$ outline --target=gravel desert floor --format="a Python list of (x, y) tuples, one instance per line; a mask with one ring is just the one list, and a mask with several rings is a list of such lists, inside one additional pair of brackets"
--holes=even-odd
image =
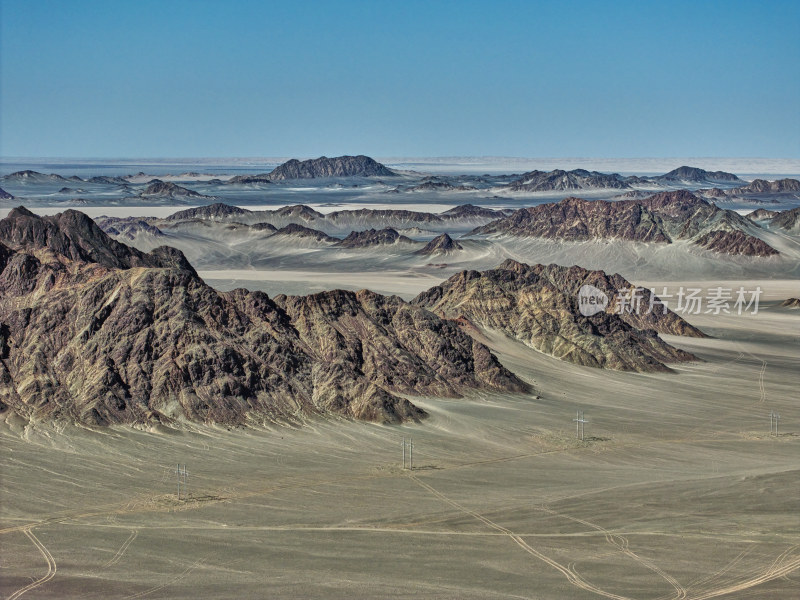
[[(634, 374), (596, 370), (560, 362), (488, 332), (488, 338), (503, 363), (535, 385), (531, 395), (477, 394), (458, 399), (414, 398), (431, 416), (420, 424), (381, 426), (328, 418), (265, 429), (228, 429), (188, 425), (181, 430), (89, 429), (20, 424), (9, 418), (1, 428), (0, 591), (7, 598), (411, 598), (771, 598), (800, 597), (800, 436), (797, 313), (768, 300), (757, 315), (699, 315), (689, 320), (713, 336), (707, 339), (667, 338), (703, 359), (668, 374)], [(413, 439), (413, 470), (402, 468), (402, 439)], [(573, 420), (578, 409), (586, 416), (585, 439), (578, 441)], [(178, 500), (176, 465), (185, 464), (189, 475)], [(781, 414), (778, 436), (770, 435), (770, 410)], [(778, 297), (797, 283), (768, 282)]]

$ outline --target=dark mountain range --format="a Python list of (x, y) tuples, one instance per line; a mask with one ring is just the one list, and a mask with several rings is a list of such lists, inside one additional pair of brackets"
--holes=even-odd
[(377, 422), (395, 422), (419, 418), (426, 414), (398, 394), (429, 394), (456, 396), (474, 387), (523, 392), (529, 387), (501, 366), (487, 348), (460, 330), (457, 325), (398, 298), (367, 292), (326, 292), (312, 296), (269, 299), (264, 293), (238, 290), (222, 294), (203, 283), (176, 249), (159, 249), (147, 255), (112, 240), (86, 216), (71, 210), (53, 217), (38, 217), (18, 208), (0, 222), (0, 401), (25, 418), (75, 421), (89, 424), (170, 422), (181, 419), (237, 425), (294, 420), (306, 415), (328, 412)]
[(709, 182), (732, 183), (744, 182), (734, 174), (721, 171), (716, 171), (710, 172), (696, 167), (682, 166), (663, 175), (653, 178), (654, 180), (671, 182), (676, 181), (681, 181), (699, 183)]
[(94, 263), (108, 268), (125, 269), (136, 267), (167, 268), (178, 268), (196, 275), (193, 269), (180, 251), (167, 246), (160, 247), (147, 254), (110, 238), (94, 221), (79, 211), (71, 210), (52, 216), (39, 217), (21, 206), (12, 210), (6, 218), (0, 220), (0, 242), (13, 249), (24, 248), (30, 253), (39, 250), (46, 250), (72, 261)]
[[(681, 190), (672, 192), (662, 192), (641, 200), (609, 201), (568, 198), (556, 203), (543, 204), (518, 210), (509, 216), (475, 229), (474, 234), (491, 234), (500, 233), (512, 235), (581, 241), (599, 239), (619, 239), (646, 242), (670, 243), (675, 240), (688, 239), (697, 242), (702, 236), (717, 231), (740, 231), (743, 235), (731, 248), (736, 248), (736, 254), (753, 252), (755, 256), (770, 256), (772, 248), (748, 232), (760, 229), (755, 223), (733, 211), (721, 209), (687, 191)], [(724, 248), (727, 244), (721, 243), (716, 248)], [(704, 238), (704, 243), (710, 243), (711, 238)]]
[(99, 217), (94, 221), (105, 233), (111, 236), (119, 236), (134, 241), (140, 234), (145, 233), (155, 237), (166, 237), (164, 233), (157, 227), (149, 223), (148, 220), (135, 217), (126, 217), (122, 218), (112, 217)]
[(470, 204), (464, 204), (440, 213), (440, 217), (447, 219), (456, 219), (473, 217), (492, 218), (501, 218), (507, 215), (507, 211), (486, 208), (477, 206)]
[(443, 233), (430, 241), (421, 249), (417, 251), (417, 254), (424, 255), (429, 255), (444, 254), (462, 249), (462, 246), (453, 240), (447, 233)]
[(511, 191), (522, 192), (563, 191), (589, 189), (629, 189), (630, 186), (623, 177), (617, 174), (607, 174), (579, 169), (568, 171), (556, 170), (545, 172), (536, 170), (522, 174), (519, 178), (509, 183), (507, 189)]
[(12, 182), (50, 182), (67, 181), (69, 180), (57, 174), (45, 174), (30, 170), (22, 170), (0, 177), (0, 180)]
[(143, 197), (176, 198), (209, 198), (190, 189), (188, 189), (171, 182), (166, 182), (159, 180), (154, 180), (139, 194)]
[[(679, 335), (704, 336), (701, 332), (670, 311), (663, 313), (659, 304), (648, 314), (614, 314), (616, 293), (620, 290), (630, 290), (635, 287), (618, 275), (608, 276), (603, 271), (588, 271), (579, 267), (528, 265), (507, 259), (499, 268), (483, 272), (465, 271), (455, 275), (442, 284), (420, 294), (411, 302), (444, 317), (462, 319), (479, 326), (501, 331), (539, 351), (567, 361), (589, 366), (638, 371), (668, 371), (665, 363), (695, 360), (694, 356), (671, 346), (658, 337), (657, 331)], [(578, 293), (582, 286), (589, 284), (604, 292), (611, 301), (607, 309), (589, 317), (581, 315), (578, 305)], [(650, 295), (646, 290), (642, 302), (648, 307)]]
[(369, 157), (362, 155), (356, 156), (343, 156), (332, 158), (324, 157), (302, 161), (295, 159), (290, 160), (276, 167), (269, 175), (271, 181), (279, 181), (299, 179), (345, 177), (371, 177), (375, 176), (392, 177), (396, 175), (393, 171)]
[(294, 223), (292, 223), (279, 229), (277, 229), (273, 235), (292, 236), (290, 237), (313, 239), (317, 241), (332, 242), (339, 242), (339, 239), (329, 236), (323, 232)]
[(195, 219), (225, 219), (234, 216), (247, 214), (251, 214), (251, 211), (234, 206), (222, 203), (217, 203), (179, 211), (167, 217), (166, 220), (171, 221), (175, 221)]
[(765, 257), (780, 254), (773, 248), (760, 239), (746, 234), (741, 231), (728, 231), (716, 230), (704, 234), (694, 241), (696, 244), (714, 251), (730, 255), (740, 255)]
[(265, 174), (247, 175), (243, 175), (235, 176), (227, 180), (225, 183), (230, 184), (271, 184), (270, 174), (264, 173)]
[(770, 220), (769, 224), (770, 226), (779, 228), (794, 234), (800, 234), (800, 207), (797, 207), (790, 210), (782, 211)]
[(386, 228), (379, 230), (373, 229), (351, 232), (346, 238), (340, 241), (337, 245), (344, 248), (363, 248), (400, 243), (413, 243), (413, 240), (400, 234), (395, 230), (391, 228)]

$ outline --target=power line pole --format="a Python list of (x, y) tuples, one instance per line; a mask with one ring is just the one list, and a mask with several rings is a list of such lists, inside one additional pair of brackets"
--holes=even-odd
[(777, 412), (774, 417), (775, 419), (775, 437), (778, 437), (779, 435), (778, 431), (780, 416)]
[[(403, 467), (404, 471), (407, 467), (411, 470), (413, 470), (413, 438), (407, 438), (403, 437), (402, 446)], [(408, 448), (408, 453), (405, 452)], [(406, 457), (406, 456), (408, 456), (408, 461)]]
[(406, 439), (407, 438), (403, 437), (402, 442), (402, 469), (405, 470), (406, 466)]
[(183, 484), (184, 490), (184, 496), (187, 497), (187, 482), (188, 472), (185, 464), (181, 465), (179, 462), (176, 466), (177, 486), (177, 499), (180, 500), (181, 498), (181, 484)]
[(577, 411), (576, 415), (576, 419), (573, 420), (576, 422), (576, 437), (583, 442), (585, 430), (585, 423), (588, 422), (584, 417), (583, 411)]

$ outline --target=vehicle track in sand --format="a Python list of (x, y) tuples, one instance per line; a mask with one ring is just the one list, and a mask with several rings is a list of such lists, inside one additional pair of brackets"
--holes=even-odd
[(139, 533), (137, 529), (132, 529), (129, 537), (125, 541), (115, 554), (110, 560), (103, 564), (104, 568), (112, 566), (118, 562), (122, 557), (125, 553), (133, 541), (135, 540)]
[(41, 578), (18, 590), (8, 597), (8, 600), (16, 600), (26, 593), (46, 583), (55, 577), (57, 570), (57, 565), (55, 560), (49, 551), (34, 534), (31, 527), (21, 530), (33, 543), (40, 552), (47, 562), (48, 570), (46, 574)]

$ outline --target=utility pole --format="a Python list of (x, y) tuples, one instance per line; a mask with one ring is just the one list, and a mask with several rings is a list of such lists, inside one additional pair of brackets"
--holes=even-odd
[[(404, 471), (407, 467), (411, 470), (413, 470), (413, 438), (407, 438), (403, 437), (402, 446), (403, 467)], [(406, 455), (406, 449), (408, 449), (408, 460), (407, 462)]]
[(177, 499), (180, 500), (181, 498), (181, 485), (183, 482), (184, 492), (184, 496), (187, 497), (187, 492), (186, 490), (187, 486), (187, 482), (188, 472), (185, 464), (182, 465), (178, 463), (176, 466), (177, 484)]
[(406, 439), (407, 438), (403, 437), (402, 442), (402, 469), (405, 470), (406, 466)]
[(776, 412), (774, 419), (775, 417), (775, 437), (779, 436), (778, 430), (779, 426), (780, 415)]
[(573, 420), (576, 422), (576, 437), (582, 441), (584, 438), (585, 429), (584, 427), (586, 422), (589, 422), (584, 419), (584, 415), (583, 411), (577, 411), (576, 415), (576, 419)]

